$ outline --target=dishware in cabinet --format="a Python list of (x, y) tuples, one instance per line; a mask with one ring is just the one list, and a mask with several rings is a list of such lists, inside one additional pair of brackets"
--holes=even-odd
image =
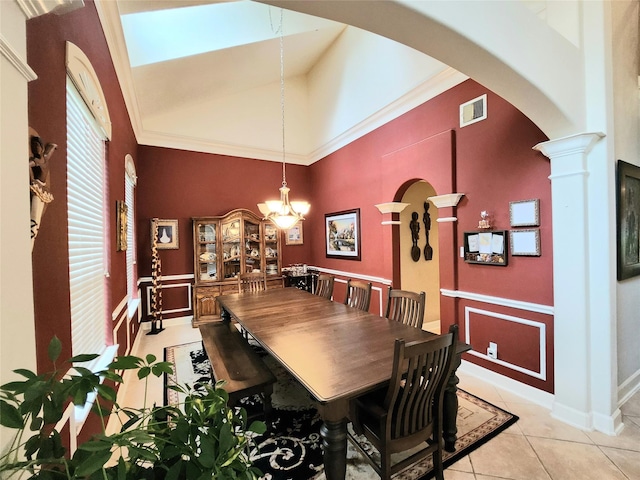
[(194, 267), (194, 276), (200, 281), (216, 281), (218, 278), (217, 274), (218, 270), (217, 253), (217, 222), (197, 221), (194, 224)]

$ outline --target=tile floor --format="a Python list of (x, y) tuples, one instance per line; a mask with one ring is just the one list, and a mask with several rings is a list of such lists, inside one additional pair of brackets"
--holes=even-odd
[[(584, 432), (553, 419), (548, 410), (469, 375), (462, 375), (459, 387), (519, 416), (519, 421), (513, 426), (450, 467), (445, 472), (445, 480), (598, 480), (619, 479), (640, 480), (640, 392), (622, 407), (624, 429), (620, 436), (612, 437), (596, 432)], [(165, 347), (200, 340), (199, 331), (189, 325), (169, 326), (158, 335), (145, 335), (140, 338), (137, 349), (133, 354), (144, 355), (151, 353), (162, 359)], [(125, 378), (125, 388), (121, 402), (126, 405), (145, 401), (143, 384), (134, 379)], [(150, 379), (146, 400), (147, 405), (163, 402), (162, 379)]]

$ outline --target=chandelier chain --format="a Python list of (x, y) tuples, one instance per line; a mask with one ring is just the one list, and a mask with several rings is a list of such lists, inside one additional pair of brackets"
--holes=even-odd
[(285, 166), (286, 162), (285, 155), (285, 101), (284, 78), (284, 44), (283, 21), (283, 9), (280, 10), (280, 25), (279, 29), (280, 33), (280, 88), (281, 110), (281, 118), (282, 122), (281, 126), (282, 130), (282, 166), (283, 180), (282, 185), (287, 186), (286, 177), (286, 173)]

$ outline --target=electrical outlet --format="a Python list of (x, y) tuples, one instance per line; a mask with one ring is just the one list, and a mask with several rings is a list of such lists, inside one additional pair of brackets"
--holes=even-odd
[(460, 248), (460, 257), (463, 258), (464, 258), (464, 248), (462, 245)]
[(489, 346), (487, 349), (487, 355), (489, 358), (496, 359), (498, 358), (497, 345), (497, 344), (493, 342), (489, 342)]

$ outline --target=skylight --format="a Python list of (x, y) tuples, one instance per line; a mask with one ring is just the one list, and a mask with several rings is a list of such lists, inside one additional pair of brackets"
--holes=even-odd
[[(135, 67), (272, 39), (280, 36), (277, 31), (280, 21), (280, 9), (249, 1), (236, 1), (211, 4), (173, 9), (158, 10), (122, 15), (121, 19), (129, 55), (131, 66)], [(335, 23), (331, 21), (290, 11), (285, 11), (285, 36), (322, 28)]]

